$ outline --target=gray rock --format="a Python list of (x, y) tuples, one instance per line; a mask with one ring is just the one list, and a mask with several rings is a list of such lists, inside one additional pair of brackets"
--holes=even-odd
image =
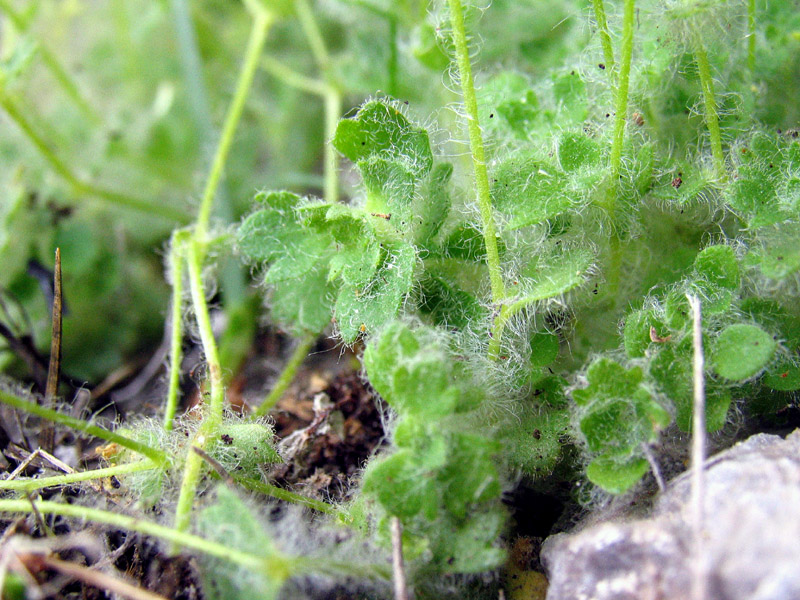
[[(708, 571), (708, 600), (783, 600), (800, 599), (800, 429), (783, 439), (775, 435), (758, 434), (705, 462), (706, 477), (704, 545)], [(585, 600), (669, 599), (690, 597), (693, 555), (693, 540), (690, 516), (690, 474), (685, 473), (671, 482), (646, 519), (613, 521), (590, 526), (576, 533), (555, 535), (545, 542), (541, 556), (551, 579), (547, 600)]]

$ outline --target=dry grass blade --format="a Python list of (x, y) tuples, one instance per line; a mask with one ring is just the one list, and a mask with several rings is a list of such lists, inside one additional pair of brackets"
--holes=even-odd
[[(57, 397), (60, 378), (61, 362), (62, 318), (62, 281), (60, 248), (56, 248), (55, 253), (54, 280), (54, 293), (52, 311), (52, 326), (51, 347), (45, 395), (46, 401), (51, 401)], [(47, 422), (42, 427), (39, 437), (39, 446), (50, 454), (54, 451), (54, 427)]]

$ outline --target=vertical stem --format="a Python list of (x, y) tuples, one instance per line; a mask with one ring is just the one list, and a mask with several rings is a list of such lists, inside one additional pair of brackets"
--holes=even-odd
[(214, 336), (205, 295), (205, 291), (202, 278), (202, 252), (200, 248), (200, 244), (195, 238), (187, 242), (187, 263), (191, 295), (201, 341), (208, 367), (210, 389), (209, 408), (205, 416), (204, 424), (213, 429), (219, 426), (222, 420), (224, 401), (224, 386), (221, 367), (217, 345)]
[(615, 65), (612, 44), (608, 28), (603, 0), (593, 0), (593, 8), (603, 49), (606, 69), (610, 75), (613, 70)]
[(403, 556), (402, 537), (402, 524), (397, 516), (392, 516), (391, 521), (392, 557), (393, 570), (394, 592), (394, 600), (409, 600)]
[(273, 21), (272, 14), (265, 11), (257, 11), (255, 15), (243, 63), (232, 102), (228, 110), (220, 139), (211, 167), (203, 194), (198, 214), (195, 233), (197, 241), (205, 242), (214, 198), (222, 175), (238, 124), (240, 120), (246, 99), (249, 92), (269, 28)]
[(170, 250), (169, 265), (172, 283), (172, 303), (170, 319), (171, 336), (169, 381), (167, 399), (164, 417), (164, 429), (170, 432), (173, 428), (173, 422), (177, 408), (180, 379), (180, 371), (182, 359), (183, 324), (182, 316), (183, 310), (183, 281), (186, 239), (188, 232), (185, 230), (174, 233)]
[(491, 199), (488, 175), (485, 158), (485, 152), (478, 115), (478, 110), (465, 27), (461, 0), (448, 0), (457, 60), (459, 70), (464, 104), (466, 111), (469, 139), (476, 184), (479, 207), (483, 225), (483, 232), (490, 278), (493, 304), (499, 304), (505, 296), (505, 291), (500, 264)]
[(692, 600), (706, 600), (706, 568), (703, 535), (704, 523), (704, 494), (705, 490), (704, 471), (706, 429), (705, 420), (704, 359), (702, 338), (701, 305), (697, 297), (686, 294), (691, 308), (693, 323), (693, 400), (692, 445), (691, 461), (692, 465), (691, 495), (692, 501), (692, 523), (694, 543), (694, 570), (692, 582)]
[(693, 34), (694, 42), (694, 54), (697, 65), (704, 99), (705, 119), (710, 136), (711, 146), (715, 172), (718, 179), (722, 181), (726, 179), (725, 163), (722, 148), (721, 136), (718, 117), (713, 80), (705, 47), (699, 33), (695, 30)]
[(308, 334), (297, 345), (280, 375), (274, 384), (272, 389), (260, 406), (253, 412), (253, 417), (261, 417), (266, 415), (275, 405), (280, 399), (294, 378), (297, 371), (305, 359), (317, 338), (316, 334)]
[(618, 84), (616, 94), (615, 108), (616, 112), (613, 130), (612, 144), (610, 156), (610, 165), (611, 179), (607, 199), (606, 207), (613, 217), (615, 211), (619, 182), (622, 149), (627, 118), (629, 80), (633, 43), (634, 15), (635, 0), (625, 0), (624, 7), (622, 41)]
[(342, 98), (338, 89), (329, 84), (324, 96), (325, 108), (325, 135), (324, 158), (324, 187), (323, 192), (325, 201), (329, 203), (334, 204), (338, 202), (339, 179), (338, 170), (338, 154), (332, 143), (341, 112)]
[[(191, 521), (191, 512), (194, 502), (196, 489), (200, 479), (203, 460), (197, 452), (188, 451), (186, 457), (181, 485), (175, 513), (174, 528), (180, 532), (184, 532), (189, 528)], [(191, 445), (202, 448), (206, 445), (205, 422), (193, 439)]]
[(397, 19), (393, 16), (389, 18), (389, 44), (388, 71), (388, 94), (397, 98), (398, 90), (398, 59), (397, 36)]
[(755, 23), (755, 0), (748, 0), (748, 67), (751, 72), (751, 75), (754, 75), (755, 65), (755, 48), (756, 44)]
[(306, 37), (309, 43), (312, 53), (317, 64), (321, 71), (327, 76), (329, 71), (330, 59), (322, 34), (311, 9), (308, 0), (295, 0), (295, 9), (299, 18)]
[(331, 70), (330, 56), (320, 29), (309, 4), (308, 0), (295, 0), (295, 9), (317, 66), (325, 81), (325, 91), (323, 95), (325, 107), (324, 187), (323, 192), (325, 200), (330, 203), (338, 203), (338, 155), (332, 143), (341, 112), (342, 97), (338, 85), (334, 80)]

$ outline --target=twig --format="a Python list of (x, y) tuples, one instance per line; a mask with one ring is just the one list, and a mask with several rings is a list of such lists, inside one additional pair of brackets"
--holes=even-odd
[(398, 517), (394, 516), (391, 520), (392, 554), (394, 588), (395, 600), (409, 600), (406, 577), (403, 559), (402, 538), (402, 525)]
[[(56, 248), (53, 281), (52, 327), (51, 344), (45, 395), (45, 402), (52, 402), (58, 395), (58, 387), (60, 378), (61, 362), (62, 318), (63, 301), (62, 296), (62, 284), (60, 248)], [(46, 423), (42, 426), (39, 436), (39, 442), (42, 449), (49, 453), (53, 452), (55, 431), (52, 423)]]
[(87, 567), (38, 553), (28, 553), (27, 556), (18, 556), (28, 569), (35, 570), (44, 568), (56, 571), (62, 574), (92, 586), (132, 600), (167, 600), (162, 596), (135, 586), (119, 579)]
[(692, 467), (691, 487), (692, 491), (692, 524), (695, 556), (693, 561), (692, 600), (706, 600), (706, 566), (703, 535), (704, 525), (704, 493), (705, 489), (704, 472), (704, 464), (706, 447), (705, 410), (704, 365), (701, 319), (701, 304), (696, 296), (686, 294), (691, 308), (693, 323), (693, 398), (692, 443), (691, 461)]

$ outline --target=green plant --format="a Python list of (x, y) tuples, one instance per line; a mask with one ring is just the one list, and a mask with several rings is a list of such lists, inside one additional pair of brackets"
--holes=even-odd
[[(220, 561), (225, 532), (235, 533), (233, 563), (250, 570), (251, 586), (278, 592), (287, 579), (310, 572), (386, 577), (384, 570), (369, 563), (318, 562), (254, 542), (246, 533), (261, 527), (251, 510), (224, 486), (211, 502), (197, 491), (208, 476), (332, 514), (379, 546), (387, 538), (390, 518), (401, 520), (411, 575), (422, 593), (442, 574), (485, 572), (502, 565), (508, 521), (500, 493), (523, 479), (528, 486), (581, 478), (614, 495), (631, 490), (651, 468), (649, 447), (667, 430), (692, 431), (693, 321), (688, 295), (700, 299), (705, 357), (705, 427), (711, 433), (726, 428), (733, 407), (747, 415), (773, 415), (795, 400), (800, 384), (800, 148), (787, 74), (798, 72), (797, 15), (781, 6), (757, 7), (754, 2), (653, 1), (591, 2), (597, 31), (582, 31), (575, 17), (559, 28), (562, 7), (539, 7), (526, 13), (511, 0), (483, 7), (456, 0), (436, 3), (428, 14), (426, 2), (333, 1), (319, 21), (307, 0), (273, 4), (245, 2), (252, 22), (243, 65), (209, 171), (195, 224), (172, 233), (167, 270), (172, 289), (170, 379), (163, 426), (143, 421), (115, 434), (37, 405), (22, 392), (3, 391), (0, 401), (120, 445), (113, 465), (97, 472), (2, 486), (20, 490), (117, 474), (142, 500), (174, 509), (174, 529), (89, 510), (37, 503), (40, 510), (88, 518), (148, 533), (207, 553), (208, 587), (221, 597), (247, 593)], [(260, 481), (259, 465), (280, 460), (262, 421), (241, 421), (225, 412), (225, 371), (250, 338), (254, 314), (233, 312), (236, 283), (223, 284), (224, 306), (242, 320), (218, 341), (210, 325), (207, 266), (233, 250), (255, 269), (273, 321), (300, 339), (291, 358), (254, 417), (263, 417), (276, 404), (319, 334), (329, 331), (346, 346), (362, 347), (365, 377), (389, 406), (389, 442), (367, 464), (357, 496), (344, 508), (312, 500)], [(321, 144), (322, 177), (305, 186), (270, 171), (250, 213), (232, 230), (216, 226), (212, 216), (226, 166), (236, 153), (234, 140), (259, 65), (293, 102), (302, 93), (321, 98)], [(184, 306), (191, 306), (208, 368), (208, 387), (199, 423), (177, 418)], [(25, 66), (26, 45), (20, 45), (5, 67), (0, 103), (56, 174), (75, 190), (112, 202), (110, 194), (71, 173), (16, 103), (6, 84)], [(271, 131), (274, 160), (283, 169), (311, 170), (315, 153), (302, 147), (293, 166), (289, 142)], [(80, 222), (55, 234), (64, 244), (73, 241), (88, 273), (104, 251), (85, 250)], [(342, 65), (372, 43), (366, 31), (386, 31), (371, 64)], [(70, 84), (50, 54), (42, 55), (80, 111), (86, 113), (79, 87)], [(306, 129), (305, 107), (270, 121), (276, 130)], [(33, 221), (20, 193), (3, 226)], [(503, 51), (491, 36), (477, 48), (483, 29), (524, 41)], [(360, 182), (351, 188), (339, 180), (340, 156), (357, 170)], [(501, 55), (508, 68), (480, 74), (475, 64), (492, 64)], [(522, 35), (538, 17), (550, 28)], [(28, 510), (11, 499), (0, 503), (5, 510)], [(202, 539), (186, 533), (196, 515)], [(192, 44), (186, 43), (183, 61), (191, 71)], [(437, 83), (448, 66), (452, 89)], [(26, 232), (30, 248), (48, 245)], [(343, 102), (359, 105), (342, 119)], [(14, 11), (14, 26), (24, 30), (24, 19)], [(150, 206), (124, 200), (127, 207), (150, 210)], [(454, 115), (439, 109), (455, 102)]]

